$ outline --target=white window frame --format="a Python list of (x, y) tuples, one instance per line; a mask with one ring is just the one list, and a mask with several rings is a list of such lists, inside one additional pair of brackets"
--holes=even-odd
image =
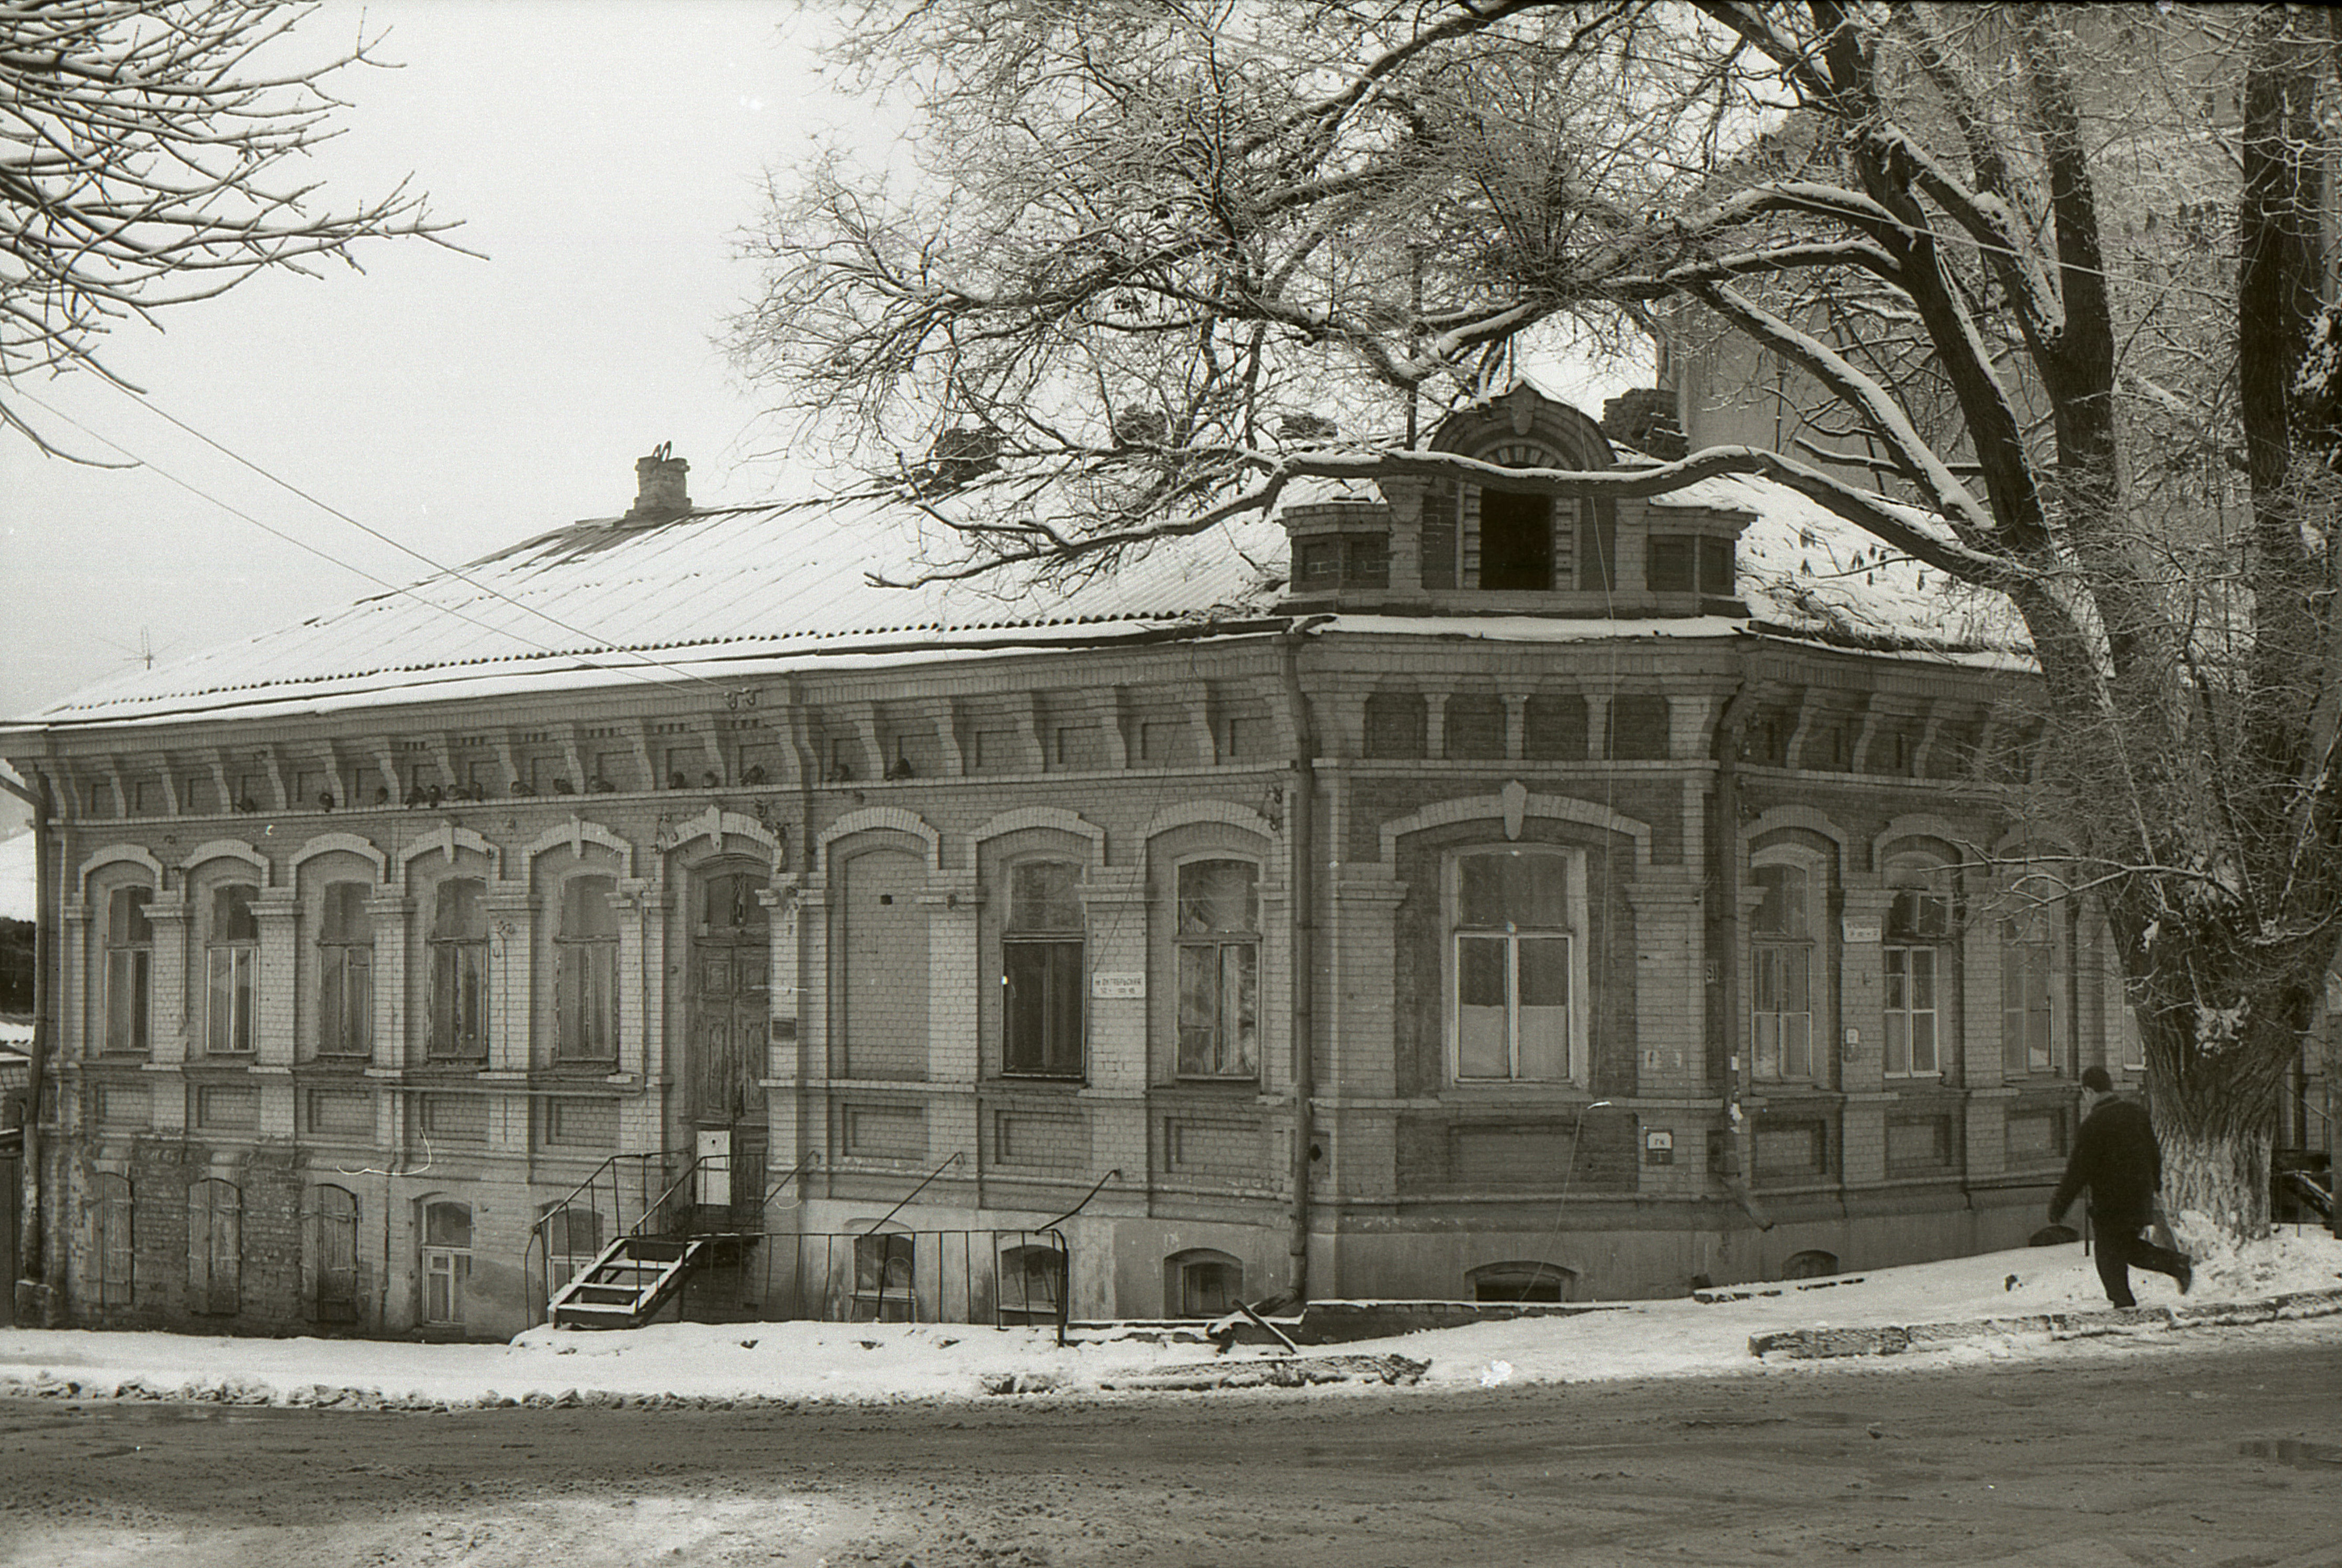
[[(1824, 856), (1802, 845), (1777, 844), (1755, 852), (1749, 859), (1752, 888), (1758, 870), (1777, 867), (1797, 871), (1805, 878), (1807, 936), (1795, 939), (1759, 933), (1756, 924), (1756, 904), (1750, 904), (1747, 919), (1748, 971), (1746, 995), (1748, 1047), (1752, 1075), (1760, 1081), (1797, 1084), (1820, 1081), (1827, 1077), (1826, 1058), (1817, 1047), (1825, 1021), (1820, 1002), (1827, 955), (1825, 934), (1828, 904), (1828, 863)], [(1793, 1069), (1785, 1043), (1786, 1020), (1801, 1015), (1792, 1009), (1773, 1009), (1769, 1014), (1758, 1006), (1767, 954), (1797, 953), (1805, 967), (1804, 1063), (1801, 1069)], [(1773, 1020), (1777, 1042), (1768, 1072), (1764, 1024), (1768, 1015)]]
[[(1206, 852), (1182, 857), (1172, 867), (1171, 882), (1173, 1054), (1175, 1075), (1189, 1081), (1257, 1081), (1263, 1035), (1261, 898), (1263, 869), (1256, 857), (1227, 853)], [(1189, 933), (1184, 929), (1183, 878), (1189, 869), (1221, 864), (1242, 865), (1252, 871), (1250, 926)], [(1211, 954), (1215, 1007), (1207, 1064), (1191, 1069), (1186, 1047), (1186, 974), (1190, 952)], [(1232, 956), (1251, 967), (1250, 1054), (1247, 1061), (1239, 1050), (1233, 1065), (1226, 1038), (1228, 964)]]
[[(1442, 926), (1446, 1070), (1449, 1082), (1461, 1085), (1509, 1085), (1526, 1084), (1576, 1084), (1584, 1082), (1587, 1054), (1587, 958), (1584, 936), (1587, 923), (1584, 852), (1560, 845), (1501, 842), (1460, 845), (1446, 853), (1442, 870)], [(1461, 924), (1463, 864), (1472, 858), (1501, 854), (1537, 855), (1562, 863), (1565, 924), (1558, 926), (1466, 927)], [(1565, 971), (1568, 994), (1565, 1006), (1563, 1061), (1559, 1074), (1546, 1077), (1524, 1074), (1520, 1027), (1519, 948), (1523, 939), (1561, 939), (1566, 944)], [(1464, 1071), (1463, 952), (1465, 941), (1499, 940), (1504, 944), (1506, 994), (1506, 1074), (1468, 1074)]]
[[(137, 883), (115, 885), (105, 892), (103, 1050), (113, 1054), (151, 1054), (154, 1018), (152, 903), (155, 890), (146, 884)], [(145, 927), (143, 940), (135, 935), (131, 915)], [(118, 934), (115, 916), (117, 907), (126, 912)], [(126, 1003), (129, 1017), (116, 1016)], [(146, 895), (143, 902), (132, 903), (140, 893)]]
[[(375, 949), (372, 914), (366, 907), (375, 889), (362, 878), (342, 877), (323, 884), (316, 906), (318, 922), (315, 1054), (325, 1059), (355, 1060), (372, 1057)], [(336, 928), (332, 918), (336, 889), (357, 887), (362, 932), (356, 935)]]
[[(476, 1239), (476, 1215), (470, 1205), (453, 1199), (436, 1198), (425, 1201), (419, 1215), (419, 1283), (418, 1321), (424, 1327), (459, 1328), (465, 1326), (465, 1304)], [(429, 1240), (431, 1214), (440, 1208), (459, 1209), (465, 1213), (467, 1241), (464, 1246), (435, 1243)]]
[[(258, 885), (237, 878), (211, 884), (204, 890), (205, 948), (205, 1050), (210, 1055), (250, 1056), (257, 1050), (259, 941), (257, 914)], [(221, 900), (234, 888), (246, 892), (245, 906), (253, 921), (253, 935), (231, 939), (221, 934)], [(226, 1002), (223, 1021), (223, 979)]]
[[(1957, 897), (1950, 867), (1937, 861), (1911, 858), (1890, 863), (1887, 873), (1888, 903), (1882, 918), (1881, 970), (1881, 1058), (1883, 1077), (1910, 1079), (1943, 1077), (1952, 1010), (1947, 1003), (1957, 978), (1954, 953), (1959, 937)], [(1939, 900), (1943, 908), (1944, 933), (1933, 941), (1894, 937), (1895, 904), (1905, 894)], [(1912, 1001), (1924, 969), (1929, 1004), (1922, 1008)], [(1926, 1019), (1927, 1045), (1924, 1065), (1917, 1049), (1918, 1022)]]

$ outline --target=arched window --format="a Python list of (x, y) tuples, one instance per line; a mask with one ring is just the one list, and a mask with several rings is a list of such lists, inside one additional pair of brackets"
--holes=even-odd
[(488, 974), (488, 928), (485, 884), (475, 878), (451, 878), (437, 884), (428, 939), (430, 976), (429, 1055), (438, 1059), (478, 1059), (485, 1056)]
[(1509, 847), (1460, 853), (1451, 862), (1452, 1007), (1455, 1075), (1461, 1080), (1557, 1081), (1570, 1076), (1574, 1030), (1573, 862), (1566, 854)]
[(321, 1184), (309, 1188), (304, 1198), (304, 1259), (310, 1312), (315, 1321), (330, 1323), (356, 1322), (358, 1315), (358, 1205), (355, 1194), (337, 1185)]
[(463, 1327), (472, 1264), (473, 1219), (471, 1208), (462, 1203), (441, 1201), (425, 1204), (420, 1261), (423, 1288), (422, 1320), (427, 1326)]
[(555, 934), (556, 1060), (566, 1062), (607, 1062), (616, 1055), (617, 919), (614, 904), (616, 880), (605, 875), (572, 876), (562, 884), (559, 919)]
[(241, 1230), (241, 1195), (238, 1188), (224, 1179), (204, 1179), (190, 1184), (187, 1194), (187, 1261), (189, 1311), (198, 1313), (233, 1315), (240, 1310)]
[(1803, 1280), (1827, 1277), (1840, 1273), (1839, 1260), (1835, 1253), (1817, 1249), (1799, 1252), (1787, 1260), (1783, 1265), (1780, 1277), (1785, 1280)]
[(94, 1304), (101, 1309), (133, 1305), (135, 1291), (134, 1191), (127, 1178), (118, 1174), (100, 1172), (93, 1177), (89, 1224), (89, 1253)]
[(1756, 1078), (1806, 1080), (1814, 1076), (1812, 983), (1814, 962), (1813, 874), (1802, 864), (1758, 864), (1750, 874), (1760, 898), (1750, 924), (1751, 951), (1750, 997), (1753, 1069)]
[(1510, 1261), (1480, 1265), (1466, 1272), (1474, 1301), (1481, 1303), (1561, 1303), (1568, 1298), (1572, 1271), (1546, 1262)]
[(1259, 1054), (1259, 933), (1258, 867), (1247, 860), (1217, 859), (1187, 862), (1177, 868), (1178, 1075), (1185, 1077), (1251, 1079), (1257, 1076)]
[(2005, 1070), (2012, 1074), (2053, 1073), (2057, 1067), (2056, 1014), (2057, 906), (2050, 903), (2025, 902), (2003, 918), (2000, 924), (2001, 1002)]
[(104, 990), (105, 1000), (105, 1048), (108, 1052), (144, 1054), (150, 1049), (152, 986), (153, 932), (147, 912), (154, 890), (144, 886), (115, 887), (107, 894)]
[(1005, 1004), (1004, 1070), (1010, 1074), (1076, 1078), (1083, 1072), (1085, 959), (1085, 916), (1077, 888), (1081, 867), (1069, 861), (1023, 860), (1010, 865), (1008, 911), (1002, 935)]
[(250, 1054), (255, 1048), (258, 930), (253, 905), (257, 888), (246, 884), (227, 884), (213, 888), (205, 935), (208, 989), (205, 1047), (213, 1054)]
[(1947, 874), (1941, 867), (1907, 861), (1889, 868), (1891, 896), (1883, 935), (1884, 1024), (1883, 1072), (1887, 1075), (1921, 1076), (1939, 1074), (1946, 1024), (1944, 1006), (1950, 978), (1947, 973), (1952, 921)]
[(319, 974), (317, 1054), (327, 1058), (365, 1058), (372, 1054), (374, 933), (368, 902), (372, 890), (364, 881), (340, 881), (325, 886), (317, 944)]
[(1243, 1295), (1243, 1266), (1236, 1257), (1212, 1249), (1189, 1249), (1166, 1259), (1166, 1315), (1192, 1318), (1218, 1318), (1235, 1310)]

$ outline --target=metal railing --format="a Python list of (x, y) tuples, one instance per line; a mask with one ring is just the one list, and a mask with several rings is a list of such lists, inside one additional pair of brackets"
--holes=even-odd
[[(695, 1193), (702, 1162), (697, 1156), (646, 1154), (613, 1155), (543, 1215), (533, 1229), (524, 1266), (531, 1289), (531, 1322), (545, 1322), (547, 1303), (561, 1283), (552, 1279), (552, 1233), (565, 1211), (584, 1205), (613, 1224), (609, 1238), (596, 1230), (594, 1253), (623, 1235), (708, 1234), (725, 1241), (726, 1260), (706, 1270), (734, 1303), (725, 1315), (765, 1321), (896, 1322), (1053, 1325), (1062, 1344), (1069, 1314), (1070, 1255), (1059, 1225), (1079, 1214), (1119, 1170), (1106, 1172), (1068, 1211), (1035, 1229), (914, 1230), (890, 1226), (895, 1215), (960, 1156), (955, 1154), (932, 1170), (883, 1216), (859, 1230), (845, 1233), (777, 1232), (763, 1229), (763, 1217), (778, 1193), (815, 1168), (810, 1157), (776, 1179), (754, 1204), (755, 1218), (746, 1225), (748, 1204), (725, 1205), (726, 1223), (706, 1223), (706, 1206), (676, 1198)], [(694, 1290), (687, 1283), (680, 1311), (694, 1316)], [(557, 1255), (582, 1264), (587, 1258), (574, 1248)]]

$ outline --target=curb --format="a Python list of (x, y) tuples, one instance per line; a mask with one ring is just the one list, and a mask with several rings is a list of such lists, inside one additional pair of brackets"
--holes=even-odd
[(2342, 1288), (2293, 1293), (2250, 1301), (2048, 1313), (1940, 1323), (1790, 1330), (1750, 1336), (1749, 1352), (1753, 1356), (1803, 1360), (1896, 1354), (1948, 1347), (1957, 1343), (2015, 1333), (2041, 1333), (2055, 1341), (2153, 1331), (2169, 1331), (2298, 1320), (2342, 1314)]

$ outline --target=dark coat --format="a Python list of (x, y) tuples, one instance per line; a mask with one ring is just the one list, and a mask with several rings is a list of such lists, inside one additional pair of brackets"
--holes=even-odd
[(2105, 1226), (2145, 1225), (2153, 1211), (2161, 1178), (2160, 1153), (2147, 1112), (2137, 1103), (2115, 1097), (2103, 1100), (2082, 1124), (2062, 1178), (2049, 1204), (2052, 1223), (2059, 1220), (2085, 1186), (2090, 1190), (2092, 1212)]

